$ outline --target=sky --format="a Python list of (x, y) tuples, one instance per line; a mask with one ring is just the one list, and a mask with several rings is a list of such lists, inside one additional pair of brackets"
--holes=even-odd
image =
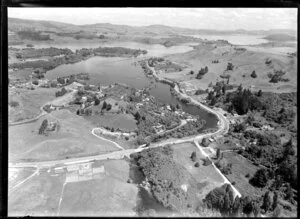
[(254, 30), (285, 29), (290, 29), (297, 30), (297, 8), (8, 8), (8, 17), (39, 20), (46, 20), (55, 21), (80, 25), (87, 24), (106, 23), (135, 26), (144, 26), (158, 24), (163, 25), (199, 29), (233, 30), (237, 29)]

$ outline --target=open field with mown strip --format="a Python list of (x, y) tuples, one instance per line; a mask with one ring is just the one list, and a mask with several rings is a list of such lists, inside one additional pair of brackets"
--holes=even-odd
[[(173, 155), (173, 159), (178, 163), (184, 166), (185, 168), (201, 186), (201, 190), (198, 190), (199, 194), (199, 198), (203, 199), (207, 193), (213, 189), (222, 185), (224, 181), (222, 177), (220, 176), (218, 172), (216, 172), (212, 165), (204, 166), (203, 163), (202, 159), (205, 159), (205, 156), (201, 154), (201, 153), (195, 145), (191, 143), (182, 143), (180, 144), (172, 145), (172, 149), (174, 150)], [(195, 150), (197, 158), (195, 162), (194, 162), (190, 159), (191, 155)], [(194, 166), (197, 161), (200, 165), (201, 166), (197, 167)]]
[(64, 175), (52, 176), (46, 173), (40, 173), (40, 175), (36, 175), (29, 180), (24, 183), (21, 187), (10, 193), (8, 200), (8, 216), (22, 216), (26, 215), (35, 216), (55, 216), (59, 202), (59, 200), (64, 180)]
[[(97, 138), (91, 134), (93, 126), (83, 118), (73, 114), (67, 110), (61, 110), (59, 111), (54, 111), (50, 114), (47, 115), (32, 123), (9, 127), (9, 158), (10, 162), (14, 160), (41, 161), (61, 159), (84, 156), (88, 156), (112, 152), (118, 150), (112, 143), (105, 140)], [(44, 119), (48, 119), (50, 121), (59, 121), (60, 127), (58, 131), (57, 130), (50, 132), (48, 136), (38, 134), (38, 131)]]
[(55, 99), (55, 92), (59, 89), (55, 88), (37, 88), (34, 90), (29, 90), (25, 88), (21, 88), (16, 89), (10, 89), (9, 95), (8, 102), (15, 101), (19, 103), (19, 105), (15, 107), (13, 107), (9, 106), (9, 122), (15, 122), (26, 119), (30, 119), (34, 117), (39, 115), (41, 113), (40, 108), (42, 106), (48, 102)]

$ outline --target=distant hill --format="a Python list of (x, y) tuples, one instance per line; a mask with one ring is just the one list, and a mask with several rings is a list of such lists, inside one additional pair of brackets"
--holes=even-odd
[(8, 30), (15, 32), (22, 30), (28, 30), (43, 31), (66, 32), (74, 32), (83, 31), (87, 32), (118, 33), (122, 35), (156, 35), (193, 35), (218, 34), (222, 35), (241, 34), (266, 35), (281, 34), (296, 35), (296, 31), (287, 29), (254, 30), (248, 31), (244, 29), (230, 30), (201, 29), (194, 29), (177, 27), (171, 26), (159, 25), (139, 26), (119, 25), (107, 23), (100, 23), (85, 25), (77, 25), (59, 22), (51, 21), (37, 20), (33, 20), (14, 18), (8, 18)]
[(294, 36), (289, 35), (285, 34), (271, 34), (273, 35), (269, 35), (263, 38), (266, 39), (270, 41), (295, 41), (296, 39), (296, 37)]

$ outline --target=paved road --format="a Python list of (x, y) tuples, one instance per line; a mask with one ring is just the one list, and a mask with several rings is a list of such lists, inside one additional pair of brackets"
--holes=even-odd
[(101, 128), (95, 128), (92, 130), (92, 134), (96, 137), (109, 142), (112, 143), (117, 147), (122, 150), (124, 150), (124, 148), (117, 143), (113, 141), (97, 135), (96, 133), (95, 135), (95, 131), (99, 130)]

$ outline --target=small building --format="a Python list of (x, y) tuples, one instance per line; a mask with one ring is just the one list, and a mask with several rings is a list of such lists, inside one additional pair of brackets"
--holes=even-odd
[(87, 97), (85, 96), (84, 96), (81, 98), (82, 102), (86, 102), (87, 101)]
[(96, 174), (103, 173), (101, 174), (105, 173), (105, 170), (104, 166), (99, 166), (101, 167), (96, 167), (92, 169), (92, 173), (95, 174)]
[(73, 171), (77, 171), (78, 169), (78, 165), (76, 164), (72, 164), (74, 165), (68, 165), (67, 168), (68, 173), (69, 172)]
[(64, 167), (58, 167), (54, 169), (55, 173), (64, 173), (65, 171)]
[(214, 138), (212, 138), (207, 139), (211, 142), (215, 141), (212, 139)]

